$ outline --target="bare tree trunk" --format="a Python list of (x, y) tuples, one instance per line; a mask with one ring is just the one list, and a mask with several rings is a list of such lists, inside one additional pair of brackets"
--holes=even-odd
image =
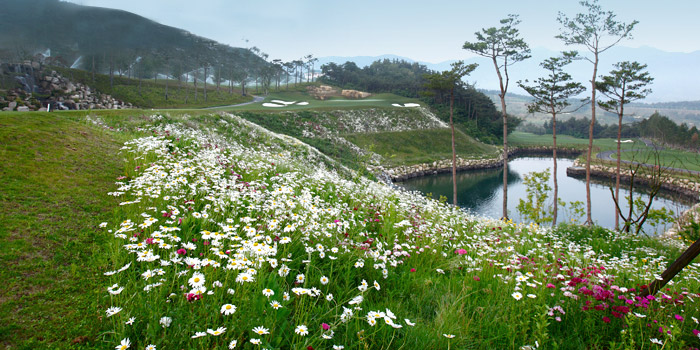
[[(616, 173), (615, 196), (615, 198), (619, 201), (620, 176), (621, 159), (621, 133), (622, 113), (620, 113), (619, 118), (618, 128), (617, 143), (617, 150)], [(619, 230), (619, 218), (620, 214), (619, 210), (616, 205), (615, 210), (615, 230)]]
[(454, 85), (451, 90), (450, 107), (450, 121), (451, 133), (452, 139), (451, 137), (452, 155), (452, 167), (453, 189), (453, 204), (457, 207), (457, 193), (456, 170), (456, 157), (455, 136), (455, 132), (453, 120), (453, 113), (454, 91)]
[(204, 84), (204, 95), (205, 103), (207, 100), (207, 80), (208, 74), (207, 76), (208, 68), (206, 65), (204, 68), (204, 80), (203, 78)]
[(194, 75), (193, 74), (194, 84), (194, 98), (195, 104), (197, 101), (198, 94), (197, 83), (197, 76), (196, 71)]
[(114, 90), (113, 89), (114, 71), (114, 59), (113, 55), (110, 55), (110, 66), (109, 70), (110, 80), (110, 91)]
[(593, 76), (591, 82), (592, 97), (591, 106), (591, 120), (589, 128), (589, 143), (587, 152), (586, 173), (586, 196), (587, 214), (586, 225), (590, 226), (593, 224), (591, 212), (591, 203), (590, 180), (590, 173), (591, 159), (593, 144), (594, 127), (596, 119), (596, 80), (598, 61), (598, 52), (595, 53)]
[(553, 141), (553, 176), (554, 190), (553, 217), (553, 221), (552, 226), (556, 226), (558, 213), (558, 189), (557, 166), (557, 150), (556, 127), (556, 113), (554, 112), (554, 108), (552, 108), (552, 113), (553, 117), (552, 119)]
[(506, 220), (508, 219), (507, 204), (507, 193), (508, 157), (507, 124), (507, 115), (505, 99), (506, 90), (503, 84), (503, 79), (500, 71), (498, 65), (497, 61), (495, 57), (493, 57), (493, 62), (496, 69), (499, 80), (500, 90), (501, 93), (499, 95), (501, 103), (502, 110), (503, 124), (503, 165), (503, 202), (502, 206), (503, 214), (502, 219)]
[(655, 279), (647, 288), (642, 290), (641, 297), (645, 297), (648, 295), (653, 295), (660, 290), (677, 274), (684, 268), (690, 264), (700, 253), (700, 240), (697, 240), (677, 259), (661, 274), (661, 280)]

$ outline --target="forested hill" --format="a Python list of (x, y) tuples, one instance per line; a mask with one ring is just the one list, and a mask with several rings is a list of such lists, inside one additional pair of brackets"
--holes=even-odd
[[(327, 83), (350, 89), (356, 89), (371, 92), (389, 92), (412, 98), (420, 98), (427, 103), (441, 119), (448, 121), (450, 101), (448, 91), (438, 91), (427, 87), (429, 75), (436, 73), (421, 64), (398, 59), (384, 59), (378, 60), (363, 68), (358, 67), (354, 62), (347, 62), (343, 64), (330, 63), (322, 65), (323, 76), (321, 80)], [(490, 143), (501, 143), (503, 125), (501, 116), (491, 100), (484, 94), (478, 91), (471, 85), (461, 82), (454, 91), (454, 121), (459, 129), (483, 142)], [(519, 119), (513, 117), (509, 125), (511, 132), (519, 123)]]
[(93, 69), (93, 61), (96, 70), (104, 72), (110, 69), (124, 71), (138, 59), (144, 63), (143, 68), (154, 70), (166, 66), (186, 71), (206, 65), (221, 64), (255, 65), (265, 62), (248, 49), (235, 48), (201, 37), (180, 29), (160, 24), (135, 14), (120, 10), (83, 6), (57, 0), (3, 0), (0, 15), (0, 57), (7, 61), (17, 61), (49, 49), (52, 58), (70, 67), (82, 55), (82, 68)]

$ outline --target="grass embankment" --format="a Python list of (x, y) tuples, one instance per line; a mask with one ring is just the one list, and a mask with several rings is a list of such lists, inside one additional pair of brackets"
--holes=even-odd
[(220, 106), (236, 104), (253, 100), (251, 96), (241, 96), (240, 89), (236, 88), (230, 94), (227, 86), (221, 86), (218, 92), (215, 85), (207, 84), (207, 99), (204, 98), (204, 84), (200, 81), (197, 85), (198, 93), (195, 101), (194, 83), (179, 82), (175, 80), (168, 80), (168, 99), (165, 99), (166, 81), (162, 79), (155, 81), (151, 79), (131, 79), (114, 75), (113, 87), (110, 83), (109, 75), (95, 74), (94, 82), (91, 72), (75, 69), (51, 67), (65, 77), (74, 82), (85, 84), (102, 93), (108, 94), (117, 99), (142, 108), (198, 108)]
[[(700, 153), (696, 153), (682, 150), (665, 149), (657, 152), (664, 166), (668, 166), (696, 171), (700, 171)], [(655, 152), (648, 149), (637, 152), (625, 152), (621, 154), (621, 159), (624, 160), (640, 162), (653, 163), (655, 158)]]
[[(370, 150), (382, 156), (387, 161), (387, 165), (393, 166), (411, 164), (429, 163), (438, 160), (451, 158), (452, 154), (450, 129), (413, 130), (400, 132), (387, 132), (356, 134), (349, 134), (344, 136), (346, 139), (364, 149)], [(455, 145), (457, 155), (462, 158), (498, 158), (498, 151), (496, 147), (481, 143), (458, 131), (455, 135)]]
[[(700, 154), (687, 151), (667, 149), (659, 151), (659, 160), (662, 166), (679, 168), (698, 171), (700, 168)], [(654, 164), (654, 149), (635, 137), (632, 142), (626, 143), (622, 143), (621, 149), (623, 152), (621, 154), (623, 160)], [(552, 146), (552, 135), (536, 135), (531, 133), (519, 132), (514, 132), (509, 137), (509, 142), (514, 146)], [(615, 163), (609, 161), (605, 162), (601, 160), (595, 159), (595, 153), (609, 151), (616, 151), (617, 147), (617, 139), (606, 138), (604, 139), (594, 139), (594, 162), (608, 164)], [(588, 139), (577, 138), (566, 135), (557, 135), (557, 145), (560, 147), (567, 147), (579, 149), (585, 151), (588, 146)], [(611, 156), (616, 159), (616, 153)], [(586, 157), (583, 154), (582, 159)]]
[(389, 93), (376, 94), (364, 99), (349, 99), (341, 97), (334, 97), (324, 100), (318, 100), (308, 94), (303, 88), (310, 84), (303, 84), (291, 91), (271, 91), (265, 98), (265, 102), (270, 102), (274, 100), (280, 100), (290, 102), (306, 102), (309, 104), (303, 105), (292, 104), (284, 107), (266, 107), (261, 104), (254, 104), (226, 109), (232, 111), (272, 111), (319, 110), (332, 110), (347, 109), (370, 108), (402, 108), (391, 106), (395, 103), (417, 103), (424, 105), (423, 103), (417, 100), (404, 97)]
[[(551, 147), (553, 144), (552, 135), (537, 135), (530, 133), (516, 131), (509, 135), (509, 143), (513, 146), (547, 146)], [(588, 149), (589, 139), (578, 138), (567, 135), (557, 135), (557, 146), (564, 148), (574, 148), (584, 150)], [(604, 139), (594, 139), (594, 152), (600, 152), (610, 150), (616, 150), (617, 139), (606, 138)], [(627, 143), (622, 143), (622, 149), (628, 149), (647, 148), (644, 142), (632, 138), (633, 142)]]
[[(35, 204), (18, 213), (40, 210), (12, 226), (25, 242), (49, 244), (36, 253), (40, 257), (3, 256), (4, 265), (18, 265), (1, 277), (21, 285), (2, 295), (3, 326), (2, 340), (13, 347), (27, 344), (27, 348), (69, 348), (75, 334), (86, 336), (85, 348), (112, 348), (123, 343), (140, 350), (151, 344), (159, 349), (264, 348), (279, 349), (336, 349), (517, 349), (523, 347), (582, 349), (661, 349), (685, 349), (697, 343), (700, 264), (693, 264), (653, 300), (637, 298), (641, 284), (647, 283), (680, 253), (677, 243), (642, 237), (624, 237), (606, 230), (562, 225), (556, 230), (473, 217), (462, 211), (415, 194), (400, 192), (361, 178), (351, 179), (320, 167), (320, 158), (303, 145), (282, 140), (235, 117), (210, 115), (120, 116), (102, 112), (103, 133), (88, 125), (75, 113), (45, 115), (47, 124), (28, 117), (34, 114), (2, 116), (2, 145), (15, 145), (17, 156), (2, 155), (20, 170), (3, 169), (3, 183), (2, 198), (33, 199)], [(55, 291), (39, 299), (8, 299), (18, 292), (40, 287)], [(74, 164), (67, 142), (88, 159)], [(117, 158), (117, 140), (132, 139)], [(54, 162), (34, 160), (38, 154), (54, 154)], [(14, 254), (38, 249), (23, 242)], [(35, 140), (40, 148), (28, 148), (19, 140)], [(52, 258), (36, 268), (31, 259), (45, 259), (45, 253)], [(18, 240), (10, 234), (1, 238), (5, 246)], [(32, 311), (27, 317), (17, 311), (20, 306)], [(99, 231), (95, 226), (104, 220), (108, 224)], [(90, 142), (79, 142), (86, 132)], [(115, 185), (114, 176), (126, 175)], [(8, 138), (5, 125), (13, 126)]]
[(32, 113), (2, 113), (0, 117), (0, 250), (0, 280), (4, 281), (0, 293), (0, 344), (6, 349), (38, 349), (96, 348), (97, 333), (102, 330), (100, 305), (104, 303), (104, 279), (100, 273), (110, 258), (105, 248), (111, 236), (97, 229), (97, 225), (113, 216), (113, 211), (118, 202), (105, 193), (113, 189), (115, 180), (124, 170), (121, 156), (117, 154), (124, 140), (87, 125), (83, 118), (68, 117), (64, 114)]

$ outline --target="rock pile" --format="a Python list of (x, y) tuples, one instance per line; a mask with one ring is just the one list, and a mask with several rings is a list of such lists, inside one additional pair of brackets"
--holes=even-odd
[(365, 98), (371, 96), (371, 93), (354, 90), (342, 90), (341, 95), (347, 98), (352, 99), (360, 99)]
[[(700, 183), (686, 178), (678, 178), (671, 176), (667, 176), (663, 181), (661, 188), (668, 191), (683, 195), (689, 199), (697, 201), (700, 195)], [(613, 166), (597, 165), (591, 164), (591, 176), (595, 178), (612, 179), (616, 179), (616, 168)], [(574, 177), (581, 177), (585, 176), (585, 164), (576, 159), (572, 167), (567, 168), (567, 175)], [(635, 175), (634, 180), (636, 184), (647, 185), (653, 180), (652, 174), (644, 174), (640, 172)], [(626, 169), (621, 169), (621, 183), (629, 183), (632, 174), (630, 170)]]
[(338, 93), (336, 89), (330, 86), (326, 85), (321, 85), (317, 87), (313, 86), (307, 87), (309, 94), (313, 96), (315, 99), (324, 100), (332, 96), (336, 96)]
[(0, 94), (0, 108), (4, 111), (46, 111), (49, 105), (52, 110), (116, 109), (135, 108), (131, 104), (115, 99), (109, 95), (100, 93), (83, 84), (72, 82), (55, 71), (42, 74), (40, 63), (27, 61), (21, 64), (10, 65), (4, 64), (0, 72), (12, 75), (20, 87), (7, 90), (6, 94)]

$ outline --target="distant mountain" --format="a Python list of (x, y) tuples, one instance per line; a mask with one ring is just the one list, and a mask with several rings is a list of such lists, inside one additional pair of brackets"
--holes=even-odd
[[(655, 80), (652, 85), (653, 93), (644, 102), (659, 102), (700, 100), (700, 91), (697, 87), (700, 80), (700, 71), (696, 68), (700, 60), (700, 51), (685, 53), (668, 52), (649, 47), (632, 48), (620, 46), (615, 46), (600, 56), (599, 74), (606, 74), (611, 70), (614, 63), (625, 60), (636, 61), (648, 65), (648, 70)], [(519, 80), (528, 80), (532, 81), (546, 73), (538, 64), (545, 59), (560, 54), (542, 47), (532, 49), (532, 58), (514, 65), (509, 69), (510, 81), (509, 91), (518, 94), (527, 94), (521, 89), (515, 84)], [(479, 67), (466, 79), (480, 89), (495, 90), (499, 88), (493, 67), (488, 59), (479, 57), (465, 59), (465, 63), (478, 63)], [(381, 55), (383, 56), (329, 57), (319, 58), (319, 62), (328, 62), (343, 63), (351, 60), (361, 67), (367, 65), (377, 59), (401, 59), (426, 65), (429, 69), (440, 71), (449, 69), (451, 63), (457, 60), (435, 63), (415, 61), (409, 58), (393, 55)], [(583, 60), (572, 63), (568, 69), (573, 78), (589, 86), (592, 72), (592, 66), (588, 61)], [(588, 52), (579, 52), (584, 56)]]
[(40, 53), (46, 53), (69, 66), (80, 63), (79, 58), (83, 56), (82, 65), (92, 68), (93, 62), (102, 73), (108, 70), (107, 65), (112, 65), (114, 69), (120, 69), (138, 62), (144, 63), (137, 72), (150, 71), (163, 73), (163, 68), (167, 66), (172, 70), (179, 69), (183, 72), (208, 65), (230, 63), (260, 64), (262, 60), (247, 49), (231, 47), (177, 28), (166, 26), (132, 13), (121, 10), (84, 6), (57, 0), (1, 0), (0, 5), (0, 57), (8, 61), (18, 61)]

